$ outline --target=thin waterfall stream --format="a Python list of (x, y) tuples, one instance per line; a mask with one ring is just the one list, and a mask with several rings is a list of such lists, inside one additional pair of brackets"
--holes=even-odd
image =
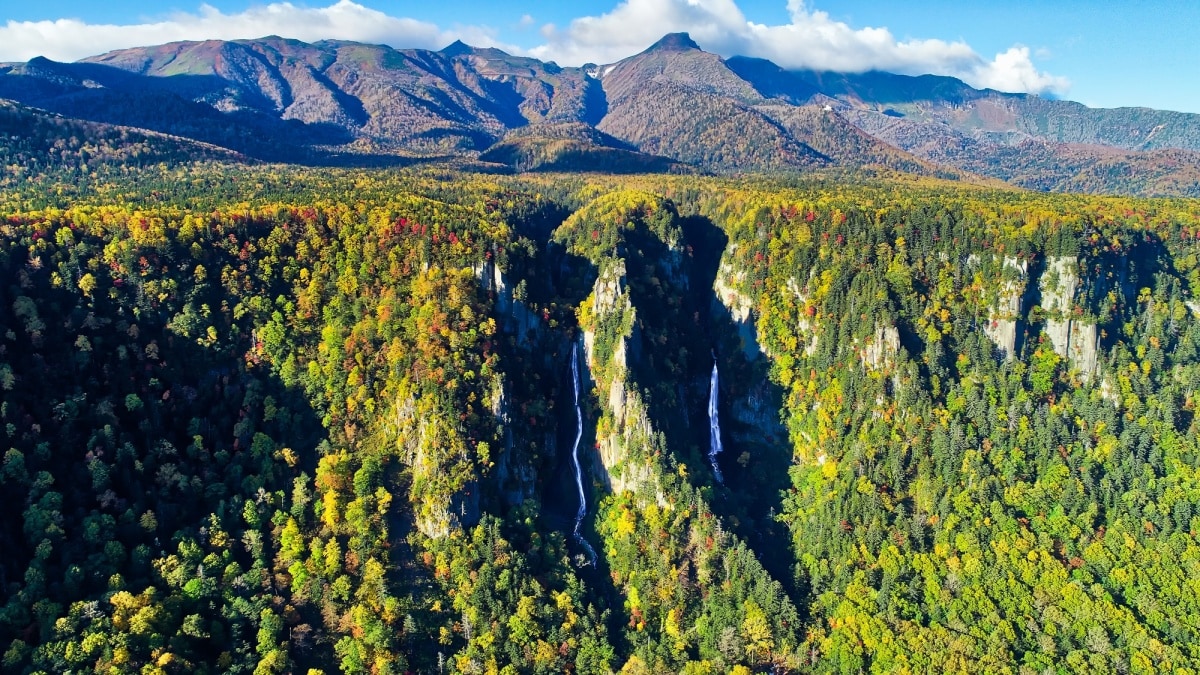
[(596, 566), (596, 554), (590, 543), (582, 536), (581, 527), (586, 514), (586, 499), (578, 453), (583, 433), (583, 423), (580, 405), (580, 384), (578, 364), (577, 345), (573, 345), (571, 356), (571, 367), (574, 395), (574, 404), (576, 415), (577, 431), (572, 451), (572, 461), (579, 499), (579, 505), (574, 524), (573, 537), (586, 551), (589, 557), (589, 564)]
[(718, 463), (718, 456), (723, 450), (719, 423), (718, 404), (718, 367), (714, 353), (714, 363), (710, 380), (710, 394), (708, 404), (708, 412), (710, 427), (710, 448), (709, 457), (716, 480), (719, 484), (723, 484), (723, 476)]

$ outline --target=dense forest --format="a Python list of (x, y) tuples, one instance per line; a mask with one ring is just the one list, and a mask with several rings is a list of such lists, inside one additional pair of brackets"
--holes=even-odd
[[(142, 166), (91, 161), (98, 143), (59, 146), (64, 161), (36, 164), (0, 185), (0, 479), (9, 501), (0, 523), (0, 647), (5, 672), (289, 673), (1197, 672), (1200, 668), (1200, 450), (1194, 412), (1200, 375), (1200, 201), (1039, 194), (915, 178), (819, 174), (794, 179), (586, 174), (479, 175), (441, 166), (349, 170), (178, 161), (172, 139), (144, 137)], [(571, 536), (578, 503), (571, 456), (579, 420), (586, 512), (579, 540)], [(716, 400), (724, 450), (711, 466), (709, 400)], [(583, 382), (578, 413), (572, 399), (572, 357)]]

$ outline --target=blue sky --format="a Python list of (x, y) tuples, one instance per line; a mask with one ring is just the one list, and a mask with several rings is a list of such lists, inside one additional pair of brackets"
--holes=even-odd
[(881, 69), (914, 74), (928, 72), (957, 76), (974, 85), (1060, 96), (1102, 107), (1138, 105), (1200, 113), (1200, 90), (1192, 75), (1200, 50), (1194, 31), (1200, 24), (1200, 2), (1189, 0), (1005, 0), (912, 0), (905, 2), (870, 0), (543, 0), (432, 2), (369, 0), (294, 0), (287, 2), (228, 0), (147, 2), (127, 0), (41, 0), (0, 4), (0, 61), (25, 60), (39, 54), (66, 61), (113, 49), (183, 39), (250, 38), (272, 33), (309, 40), (331, 37), (386, 43), (393, 46), (437, 48), (458, 37), (471, 44), (495, 46), (569, 65), (610, 62), (639, 51), (667, 31), (686, 30), (705, 48), (727, 56), (738, 53), (769, 58), (785, 66), (848, 70)]

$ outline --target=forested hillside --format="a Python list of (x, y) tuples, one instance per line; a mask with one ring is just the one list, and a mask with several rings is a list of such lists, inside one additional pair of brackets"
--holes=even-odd
[[(1200, 203), (1184, 200), (1053, 196), (912, 178), (877, 179), (844, 174), (794, 179), (586, 174), (477, 175), (439, 166), (402, 170), (339, 170), (183, 162), (164, 151), (159, 162), (93, 175), (86, 157), (38, 165), (0, 190), (0, 480), (10, 499), (0, 523), (0, 644), (5, 672), (540, 672), (1194, 672), (1199, 668), (1200, 493), (1195, 398), (1200, 378)], [(578, 540), (571, 533), (579, 502), (571, 460), (577, 437), (585, 513)], [(710, 457), (717, 420), (723, 451)]]
[(0, 134), (5, 139), (0, 145), (0, 162), (5, 169), (2, 187), (13, 188), (58, 172), (67, 167), (82, 175), (120, 173), (122, 168), (133, 168), (164, 162), (186, 162), (204, 159), (235, 161), (246, 159), (235, 153), (215, 146), (144, 130), (65, 118), (8, 101), (0, 100)]

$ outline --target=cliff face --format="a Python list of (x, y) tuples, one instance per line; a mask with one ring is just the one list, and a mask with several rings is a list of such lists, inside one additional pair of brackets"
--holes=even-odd
[[(639, 394), (628, 387), (630, 358), (631, 346), (638, 339), (635, 332), (636, 314), (630, 299), (623, 260), (618, 260), (598, 276), (589, 299), (593, 327), (583, 329), (582, 338), (585, 357), (585, 379), (597, 386), (605, 416), (596, 431), (596, 454), (592, 466), (594, 475), (610, 492), (637, 491), (653, 477), (644, 452), (653, 433), (646, 408)], [(612, 327), (607, 332), (599, 327)]]
[(867, 339), (862, 350), (862, 364), (869, 370), (888, 370), (895, 366), (896, 357), (900, 349), (899, 331), (895, 326), (887, 325), (877, 325), (874, 334)]
[(1079, 273), (1079, 259), (1075, 256), (1048, 257), (1040, 282), (1042, 300), (1040, 305), (1046, 317), (1044, 330), (1055, 352), (1069, 361), (1073, 367), (1077, 368), (1084, 382), (1088, 382), (1098, 373), (1098, 330), (1094, 322), (1086, 322), (1080, 319), (1083, 308), (1075, 301), (1080, 284)]
[[(769, 349), (759, 341), (756, 315), (753, 302), (741, 289), (746, 283), (746, 273), (737, 271), (730, 259), (737, 247), (733, 245), (726, 251), (723, 262), (718, 266), (712, 289), (713, 297), (711, 310), (719, 322), (728, 321), (735, 328), (740, 354), (746, 360), (743, 365), (732, 353), (723, 359), (724, 363), (739, 365), (751, 374), (751, 385), (734, 392), (727, 407), (734, 423), (722, 428), (737, 446), (753, 447), (764, 443), (773, 444), (787, 437), (781, 419), (779, 394), (769, 379), (768, 366), (764, 357), (772, 357)], [(817, 339), (814, 332), (811, 342), (804, 347), (809, 355), (816, 349)], [(806, 316), (802, 321), (802, 331), (812, 332)], [(801, 297), (798, 288), (792, 283), (788, 288)]]
[[(807, 314), (802, 312), (797, 322), (797, 334), (803, 341), (802, 346), (805, 356), (813, 356), (820, 345), (819, 332), (815, 323)], [(804, 308), (809, 303), (809, 296), (794, 278), (788, 280), (787, 288), (796, 298), (797, 307)]]
[[(533, 496), (536, 485), (537, 471), (526, 458), (517, 455), (512, 428), (512, 415), (510, 398), (507, 393), (508, 383), (501, 378), (498, 378), (491, 394), (490, 409), (495, 419), (503, 428), (501, 446), (497, 455), (494, 476), (501, 497), (507, 505), (519, 505)], [(548, 437), (552, 443), (553, 435), (549, 433)]]
[[(495, 373), (485, 396), (484, 404), (502, 431), (496, 447), (491, 450), (492, 470), (484, 475), (476, 464), (475, 453), (454, 419), (447, 418), (430, 402), (405, 391), (398, 399), (392, 426), (403, 461), (411, 468), (413, 480), (410, 499), (421, 507), (415, 512), (415, 525), (426, 537), (439, 538), (479, 522), (482, 509), (481, 498), (484, 484), (507, 505), (517, 505), (534, 496), (538, 472), (533, 459), (522, 451), (514, 438), (511, 387), (503, 373)], [(527, 349), (547, 337), (545, 324), (519, 300), (515, 298), (511, 281), (493, 260), (485, 260), (473, 266), (473, 273), (482, 291), (488, 295), (499, 331), (515, 337), (518, 347)], [(548, 434), (544, 442), (552, 448), (554, 434)]]
[(411, 468), (413, 480), (409, 498), (417, 507), (414, 514), (416, 527), (426, 536), (436, 538), (448, 536), (450, 532), (476, 524), (481, 516), (479, 484), (467, 458), (466, 444), (453, 425), (431, 407), (425, 400), (403, 395), (398, 403), (395, 415), (395, 430), (402, 459)]
[(764, 376), (757, 381), (744, 396), (733, 397), (729, 405), (729, 411), (735, 424), (727, 424), (723, 428), (733, 442), (733, 447), (743, 447), (750, 448), (765, 444), (772, 445), (783, 442), (788, 434), (780, 418), (780, 394)]
[(763, 349), (758, 340), (752, 300), (738, 289), (745, 281), (745, 272), (738, 272), (727, 262), (723, 262), (718, 269), (713, 288), (715, 300), (713, 310), (719, 315), (725, 315), (736, 326), (741, 348), (747, 358), (753, 360), (764, 354)]
[[(513, 390), (513, 377), (521, 377), (521, 373), (498, 374), (489, 396), (488, 405), (493, 417), (503, 430), (499, 442), (499, 446), (493, 454), (495, 461), (494, 472), (490, 479), (503, 502), (511, 506), (518, 505), (534, 496), (537, 483), (537, 460), (526, 451), (528, 443), (518, 443), (514, 437)], [(537, 352), (544, 344), (557, 342), (561, 338), (547, 329), (547, 325), (515, 292), (516, 282), (492, 259), (487, 259), (474, 266), (473, 270), (482, 290), (492, 302), (492, 314), (499, 332), (514, 338), (518, 349)], [(548, 431), (538, 439), (547, 456), (553, 456), (556, 442), (555, 433)]]
[(984, 332), (992, 341), (1005, 360), (1013, 358), (1016, 352), (1019, 327), (1024, 321), (1024, 299), (1028, 283), (1028, 262), (1007, 255), (1002, 261), (1002, 276), (1011, 277), (1001, 283), (996, 304), (991, 307)]
[[(1043, 331), (1053, 350), (1077, 369), (1084, 382), (1090, 382), (1099, 372), (1099, 329), (1094, 320), (1088, 320), (1081, 295), (1082, 284), (1079, 272), (1080, 262), (1077, 256), (1048, 256), (1037, 280), (1036, 291), (1040, 300), (1036, 304), (1044, 321)], [(1017, 354), (1019, 338), (1029, 322), (1030, 265), (1027, 261), (1007, 256), (992, 261), (1001, 275), (995, 302), (988, 309), (988, 318), (982, 329), (1005, 359), (1011, 359)], [(968, 264), (972, 269), (980, 266), (979, 256), (971, 256)], [(1117, 292), (1124, 292), (1123, 282), (1119, 282)], [(1122, 269), (1119, 275), (1123, 279), (1128, 272)]]
[(1064, 357), (1068, 357), (1068, 352), (1071, 323), (1070, 317), (1079, 280), (1077, 271), (1078, 259), (1073, 256), (1047, 258), (1046, 267), (1040, 281), (1040, 289), (1042, 297), (1040, 305), (1046, 316), (1045, 332), (1052, 345), (1055, 352)]
[(514, 298), (513, 285), (504, 273), (494, 261), (489, 259), (474, 266), (474, 272), (483, 290), (492, 297), (494, 304), (494, 312), (501, 330), (516, 337), (520, 345), (528, 345), (531, 338), (531, 330), (535, 334), (542, 330), (542, 323), (534, 313), (523, 303)]

